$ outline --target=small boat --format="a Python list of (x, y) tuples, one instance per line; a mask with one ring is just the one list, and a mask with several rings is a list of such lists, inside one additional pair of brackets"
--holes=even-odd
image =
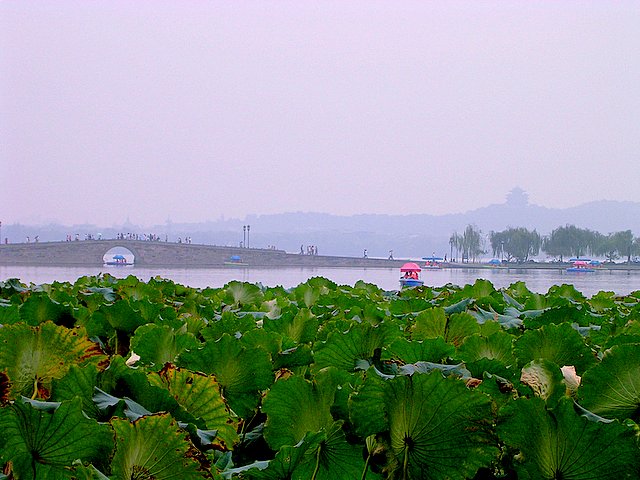
[(591, 261), (587, 259), (580, 259), (582, 260), (575, 259), (572, 266), (566, 269), (567, 272), (576, 273), (583, 273), (594, 272), (595, 270), (592, 265)]
[(248, 263), (242, 261), (241, 257), (238, 255), (232, 255), (229, 259), (229, 260), (224, 262), (224, 265), (233, 266), (248, 266)]
[(106, 261), (104, 264), (107, 266), (131, 266), (135, 264), (132, 262), (128, 262), (125, 256), (118, 254), (113, 256), (113, 260), (109, 261)]
[(422, 257), (422, 259), (426, 261), (426, 262), (423, 268), (427, 270), (438, 270), (442, 268), (441, 262), (443, 261), (443, 257), (430, 256), (432, 257)]
[(400, 283), (401, 287), (409, 287), (422, 286), (425, 282), (419, 278), (419, 272), (421, 271), (421, 267), (417, 264), (412, 262), (407, 262), (400, 268), (400, 272), (405, 274), (400, 277)]

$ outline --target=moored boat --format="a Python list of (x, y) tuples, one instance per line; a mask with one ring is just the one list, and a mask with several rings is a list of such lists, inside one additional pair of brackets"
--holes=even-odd
[(430, 256), (432, 257), (422, 257), (422, 259), (426, 261), (426, 262), (423, 268), (427, 270), (438, 270), (442, 268), (442, 264), (440, 263), (444, 260), (443, 259), (442, 257)]
[(595, 270), (590, 262), (590, 260), (586, 259), (578, 260), (576, 259), (571, 267), (567, 268), (566, 271), (572, 273), (585, 273), (594, 272)]
[(232, 255), (229, 259), (229, 260), (224, 262), (224, 265), (233, 266), (248, 266), (248, 263), (242, 261), (241, 257), (238, 255)]
[(112, 256), (113, 260), (108, 261), (104, 262), (104, 265), (109, 266), (131, 266), (135, 264), (133, 262), (129, 262), (125, 256), (119, 254)]

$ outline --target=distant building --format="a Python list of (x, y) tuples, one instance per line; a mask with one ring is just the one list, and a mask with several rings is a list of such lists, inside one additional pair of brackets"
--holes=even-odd
[(528, 204), (528, 194), (524, 190), (519, 187), (515, 187), (507, 194), (506, 201), (507, 206), (512, 207), (526, 207)]

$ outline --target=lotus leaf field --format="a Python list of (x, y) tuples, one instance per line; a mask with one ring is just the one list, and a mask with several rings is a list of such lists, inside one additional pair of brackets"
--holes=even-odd
[(0, 282), (0, 479), (298, 479), (313, 480), (614, 479), (640, 479), (640, 291), (622, 297), (603, 291), (588, 299), (569, 285), (554, 286), (545, 294), (531, 293), (521, 281), (501, 290), (484, 280), (465, 286), (422, 287), (390, 292), (363, 282), (344, 287), (319, 276), (288, 290), (232, 281), (221, 288), (194, 289), (157, 277), (145, 283), (132, 276), (122, 279), (103, 274), (71, 282), (28, 286), (14, 279)]

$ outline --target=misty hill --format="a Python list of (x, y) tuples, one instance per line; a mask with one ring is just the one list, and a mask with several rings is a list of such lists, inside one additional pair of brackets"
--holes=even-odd
[[(160, 236), (161, 240), (175, 241), (191, 236), (192, 242), (219, 245), (237, 245), (248, 240), (250, 247), (267, 248), (271, 246), (291, 252), (297, 252), (309, 245), (316, 245), (320, 254), (358, 256), (366, 249), (370, 257), (386, 257), (391, 249), (396, 258), (417, 258), (434, 253), (441, 256), (449, 253), (449, 238), (453, 232), (461, 233), (468, 224), (473, 224), (486, 234), (512, 227), (525, 227), (546, 235), (559, 226), (570, 224), (605, 233), (631, 229), (635, 236), (640, 235), (640, 202), (597, 201), (566, 209), (555, 209), (529, 204), (527, 194), (518, 187), (510, 192), (505, 203), (491, 205), (464, 213), (437, 216), (425, 214), (415, 215), (392, 215), (366, 214), (350, 216), (299, 212), (268, 215), (250, 215), (243, 219), (223, 219), (203, 223), (185, 224), (171, 222), (147, 228), (127, 224), (118, 227), (102, 228), (91, 225), (62, 226), (56, 225), (40, 226), (2, 225), (2, 237), (8, 236), (10, 242), (24, 242), (27, 235), (32, 239), (39, 234), (40, 241), (65, 239), (68, 234), (79, 234), (81, 239), (87, 233), (94, 235), (100, 232), (104, 238), (113, 238), (119, 232), (152, 233)], [(251, 225), (247, 236), (242, 228)]]

